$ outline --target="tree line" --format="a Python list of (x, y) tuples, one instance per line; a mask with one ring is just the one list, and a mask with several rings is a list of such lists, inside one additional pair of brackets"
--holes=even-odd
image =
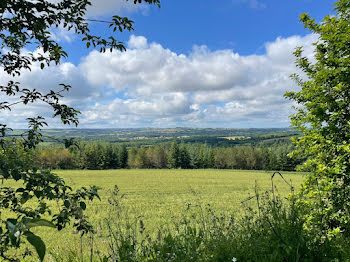
[(298, 158), (291, 158), (287, 155), (293, 151), (293, 145), (288, 143), (276, 144), (270, 146), (262, 145), (253, 146), (213, 147), (206, 144), (187, 144), (175, 142), (150, 146), (136, 147), (127, 147), (123, 145), (104, 142), (85, 142), (79, 143), (77, 147), (67, 149), (54, 145), (50, 147), (43, 147), (37, 150), (34, 155), (35, 161), (39, 167), (53, 169), (87, 169), (94, 170), (117, 169), (133, 168), (160, 169), (171, 168), (194, 169), (212, 168), (221, 169), (275, 170), (287, 170), (292, 171), (305, 160)]

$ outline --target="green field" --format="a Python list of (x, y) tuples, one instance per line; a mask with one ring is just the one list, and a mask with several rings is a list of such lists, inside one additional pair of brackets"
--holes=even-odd
[[(241, 202), (254, 194), (254, 189), (256, 184), (261, 192), (271, 189), (271, 172), (257, 171), (215, 170), (114, 170), (98, 171), (76, 170), (74, 171), (54, 171), (66, 180), (67, 184), (76, 187), (95, 185), (100, 187), (101, 201), (95, 201), (89, 205), (87, 213), (97, 230), (101, 230), (99, 226), (109, 214), (110, 206), (107, 201), (112, 189), (117, 185), (124, 196), (122, 200), (123, 206), (128, 209), (129, 217), (141, 217), (145, 224), (150, 234), (156, 232), (159, 227), (169, 222), (173, 217), (181, 216), (188, 204), (205, 206), (208, 204), (218, 212), (239, 214)], [(70, 228), (58, 233), (49, 228), (37, 233), (43, 237), (51, 250), (79, 250), (79, 236), (73, 233)], [(282, 173), (288, 182), (292, 180), (293, 185), (298, 187), (304, 177), (300, 174), (291, 172)], [(274, 182), (280, 194), (287, 195), (290, 191), (290, 187), (277, 176)], [(103, 231), (96, 240), (98, 246), (104, 246)]]
[[(188, 203), (205, 205), (208, 204), (216, 210), (229, 212), (239, 210), (241, 201), (254, 194), (255, 183), (261, 191), (271, 190), (271, 172), (257, 171), (215, 170), (118, 170), (96, 171), (79, 170), (77, 171), (57, 171), (56, 173), (63, 177), (69, 185), (80, 186), (96, 185), (101, 188), (100, 193), (102, 201), (95, 201), (92, 206), (103, 210), (107, 205), (107, 199), (115, 184), (119, 187), (121, 194), (124, 194), (123, 202), (125, 206), (129, 207), (137, 214), (142, 216), (153, 223), (159, 223), (167, 221), (170, 217), (181, 213)], [(290, 192), (290, 187), (281, 180), (278, 176), (274, 180), (276, 187), (280, 193), (285, 194)], [(299, 185), (302, 180), (302, 176), (291, 172), (285, 172), (284, 175), (287, 181), (292, 180), (293, 185)]]

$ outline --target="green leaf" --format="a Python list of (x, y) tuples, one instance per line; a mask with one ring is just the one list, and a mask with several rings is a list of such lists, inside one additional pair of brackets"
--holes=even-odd
[(6, 179), (10, 177), (10, 175), (7, 169), (3, 169), (5, 170), (1, 170), (1, 172), (4, 178)]
[(51, 222), (47, 220), (43, 219), (31, 219), (30, 221), (26, 223), (26, 227), (29, 229), (35, 227), (43, 226), (47, 227), (56, 228), (54, 224)]
[(64, 206), (67, 208), (71, 207), (69, 206), (71, 205), (69, 200), (65, 200), (64, 202)]
[(84, 202), (80, 202), (80, 206), (84, 211), (86, 208), (86, 203)]
[(25, 191), (25, 189), (23, 188), (19, 188), (15, 191), (18, 193), (26, 192)]
[(35, 249), (39, 257), (40, 261), (43, 261), (45, 256), (46, 250), (46, 246), (44, 242), (43, 242), (41, 238), (30, 232), (27, 232), (23, 234), (27, 237), (27, 240)]
[(18, 170), (14, 169), (11, 174), (14, 180), (17, 181), (20, 179), (21, 179), (21, 174)]
[(29, 196), (28, 192), (23, 192), (20, 202), (23, 204), (27, 202), (30, 198), (30, 194)]
[(17, 220), (13, 219), (8, 219), (6, 222), (7, 227), (8, 231), (8, 232), (10, 239), (12, 245), (18, 247), (19, 245), (20, 232), (19, 231), (17, 225)]
[(41, 191), (34, 191), (34, 195), (38, 198), (40, 198), (43, 194), (43, 192)]

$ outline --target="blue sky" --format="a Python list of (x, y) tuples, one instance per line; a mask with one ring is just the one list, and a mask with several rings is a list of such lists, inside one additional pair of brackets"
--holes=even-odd
[[(150, 42), (156, 42), (177, 53), (187, 54), (191, 52), (194, 45), (207, 45), (211, 50), (232, 49), (242, 55), (261, 54), (265, 52), (264, 43), (273, 41), (278, 37), (287, 37), (295, 35), (305, 36), (308, 32), (299, 21), (299, 15), (306, 12), (318, 21), (332, 12), (332, 5), (336, 1), (322, 0), (220, 0), (216, 1), (208, 0), (162, 0), (160, 10), (155, 6), (146, 10), (121, 10), (117, 13), (129, 17), (135, 21), (135, 31), (130, 34), (145, 36)], [(65, 46), (70, 53), (70, 61), (78, 63), (81, 56), (87, 54), (89, 50), (81, 49), (75, 42)], [(97, 23), (90, 23), (97, 34), (106, 32), (105, 25)], [(103, 15), (91, 15), (94, 17), (107, 19), (115, 13), (106, 11)], [(130, 33), (125, 32), (118, 35), (118, 39), (128, 40)], [(108, 2), (113, 0), (104, 0)]]
[(321, 19), (330, 12), (330, 0), (258, 0), (221, 0), (215, 1), (205, 0), (201, 1), (195, 0), (166, 0), (162, 2), (162, 9), (152, 8), (146, 17), (140, 13), (132, 15), (136, 22), (136, 34), (144, 36), (151, 41), (154, 41), (178, 53), (187, 53), (191, 50), (193, 45), (207, 45), (211, 50), (222, 49), (233, 49), (242, 55), (246, 55), (256, 53), (262, 53), (264, 44), (266, 42), (274, 41), (277, 37), (287, 37), (293, 35), (306, 35), (307, 33), (298, 21), (301, 13), (308, 12), (316, 19)]
[[(298, 89), (289, 78), (290, 73), (297, 72), (292, 54), (295, 47), (301, 45), (305, 47), (305, 54), (311, 58), (313, 50), (312, 43), (317, 40), (317, 36), (309, 34), (298, 21), (300, 13), (307, 12), (318, 21), (328, 14), (332, 13), (332, 5), (336, 1), (322, 0), (219, 0), (215, 1), (203, 0), (163, 0), (161, 8), (137, 5), (121, 0), (93, 0), (94, 7), (89, 10), (88, 17), (108, 20), (112, 14), (128, 16), (135, 21), (135, 32), (114, 35), (118, 39), (124, 41), (128, 47), (128, 51), (124, 53), (117, 52), (101, 54), (91, 49), (86, 49), (79, 39), (72, 33), (59, 29), (52, 30), (54, 39), (64, 46), (70, 57), (61, 64), (42, 71), (37, 67), (30, 73), (23, 73), (20, 80), (23, 85), (42, 90), (51, 89), (61, 82), (72, 84), (72, 92), (66, 96), (66, 101), (82, 111), (80, 127), (113, 127), (173, 127), (177, 126), (196, 127), (288, 127), (292, 103), (283, 98), (284, 91)], [(34, 106), (30, 108), (19, 108), (17, 112), (7, 115), (12, 119), (14, 127), (21, 127), (25, 116), (42, 112), (43, 108)], [(100, 23), (91, 23), (92, 31), (105, 36), (109, 35), (107, 27)], [(57, 122), (51, 122), (54, 127), (59, 126)]]

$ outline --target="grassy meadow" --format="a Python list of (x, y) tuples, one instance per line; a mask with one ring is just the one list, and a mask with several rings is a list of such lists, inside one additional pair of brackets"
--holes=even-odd
[[(82, 170), (54, 171), (65, 179), (66, 183), (73, 187), (96, 185), (100, 187), (101, 202), (97, 200), (89, 204), (87, 214), (97, 230), (95, 241), (97, 248), (106, 249), (103, 221), (111, 214), (108, 199), (115, 185), (119, 188), (123, 208), (125, 208), (131, 219), (142, 219), (149, 234), (156, 234), (158, 228), (169, 223), (174, 218), (182, 215), (188, 204), (204, 206), (210, 205), (211, 209), (218, 212), (239, 214), (241, 202), (254, 194), (255, 184), (261, 192), (271, 189), (271, 178), (272, 172), (258, 171), (228, 170), (141, 170), (108, 170), (102, 171)], [(80, 237), (68, 228), (61, 232), (50, 229), (39, 229), (38, 234), (44, 239), (51, 253), (66, 251), (80, 252)], [(303, 179), (303, 175), (293, 172), (283, 172), (283, 176), (297, 188)], [(282, 196), (290, 193), (290, 188), (280, 177), (276, 177), (273, 182)], [(9, 183), (13, 185), (13, 182), (4, 182)]]
[[(130, 170), (117, 170), (95, 171), (85, 170), (63, 171), (55, 172), (66, 180), (65, 181), (70, 185), (79, 187), (83, 186), (96, 185), (100, 187), (100, 191), (101, 201), (95, 201), (90, 205), (89, 216), (94, 219), (103, 216), (108, 204), (107, 199), (116, 184), (121, 192), (124, 196), (122, 201), (124, 206), (130, 209), (130, 212), (142, 217), (152, 227), (168, 221), (173, 216), (181, 215), (182, 212), (188, 204), (201, 205), (209, 205), (214, 209), (220, 212), (239, 212), (241, 202), (254, 194), (255, 185), (257, 185), (260, 191), (271, 190), (271, 178), (272, 172), (256, 171), (226, 170), (143, 170), (134, 169)], [(290, 188), (281, 178), (275, 177), (274, 182), (280, 194), (286, 194), (290, 193)], [(287, 181), (291, 180), (294, 185), (299, 185), (302, 180), (302, 175), (291, 172), (282, 173)], [(98, 209), (98, 214), (93, 213)]]

